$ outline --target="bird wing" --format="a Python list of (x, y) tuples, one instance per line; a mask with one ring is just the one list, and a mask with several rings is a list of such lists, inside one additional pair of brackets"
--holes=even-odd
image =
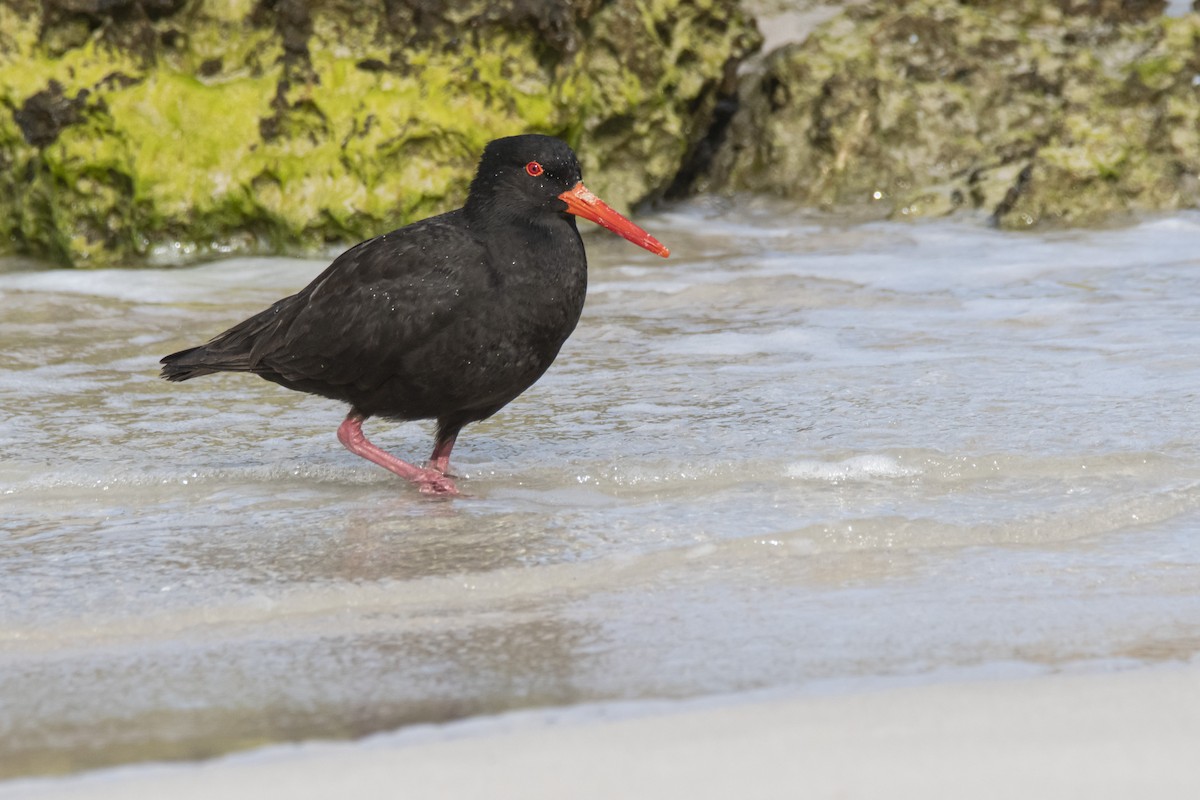
[(289, 380), (316, 380), (335, 385), (353, 384), (366, 389), (384, 377), (402, 374), (412, 354), (434, 338), (467, 309), (461, 307), (466, 296), (478, 296), (479, 287), (490, 279), (486, 249), (451, 212), (363, 242), (342, 254), (306, 288), (247, 321), (254, 322), (248, 368), (257, 372), (273, 372)]

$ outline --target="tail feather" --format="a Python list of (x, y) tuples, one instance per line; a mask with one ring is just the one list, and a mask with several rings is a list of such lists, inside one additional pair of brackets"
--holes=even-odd
[(161, 359), (162, 368), (160, 374), (163, 379), (174, 382), (178, 382), (221, 371), (250, 371), (249, 354), (211, 353), (209, 345), (202, 345), (171, 354)]
[(177, 382), (221, 371), (246, 372), (258, 372), (258, 365), (270, 349), (276, 333), (290, 321), (288, 309), (293, 307), (297, 294), (280, 301), (220, 334), (204, 345), (190, 348), (171, 354), (161, 359), (161, 377), (169, 381)]

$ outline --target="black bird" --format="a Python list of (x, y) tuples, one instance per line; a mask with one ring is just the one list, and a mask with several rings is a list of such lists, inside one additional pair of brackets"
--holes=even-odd
[[(201, 345), (163, 357), (162, 377), (173, 382), (221, 371), (251, 372), (282, 386), (349, 403), (350, 411), (336, 434), (345, 448), (417, 484), (423, 493), (457, 494), (448, 470), (451, 450), (463, 426), (490, 417), (537, 381), (553, 361), (580, 318), (586, 291), (586, 256), (574, 215), (593, 221), (658, 255), (669, 256), (668, 249), (584, 188), (577, 156), (564, 142), (548, 136), (524, 135), (494, 140), (486, 146), (463, 207), (367, 240), (344, 252), (308, 286)], [(372, 415), (399, 420), (437, 419), (437, 432), (431, 459), (424, 468), (405, 462), (370, 443), (362, 431), (363, 422)]]

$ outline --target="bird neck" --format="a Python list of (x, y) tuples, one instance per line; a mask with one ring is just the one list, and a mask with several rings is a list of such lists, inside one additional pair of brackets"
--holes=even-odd
[(463, 213), (472, 230), (478, 235), (486, 237), (490, 235), (511, 236), (515, 231), (527, 236), (533, 231), (541, 230), (552, 236), (563, 230), (564, 222), (569, 229), (575, 228), (575, 217), (565, 213), (557, 213), (549, 208), (505, 201), (494, 196), (471, 193), (464, 204)]

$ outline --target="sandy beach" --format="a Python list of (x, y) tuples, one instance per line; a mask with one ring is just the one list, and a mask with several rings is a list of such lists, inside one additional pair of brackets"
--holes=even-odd
[(359, 742), (275, 746), (201, 763), (127, 767), (61, 779), (12, 782), (0, 788), (0, 796), (39, 798), (314, 798), (347, 797), (693, 798), (765, 797), (892, 798), (1195, 798), (1200, 789), (1200, 667), (1190, 665), (1097, 674), (1078, 674), (878, 689), (855, 693), (653, 706), (652, 710), (600, 705), (579, 711), (535, 711), (375, 736)]

